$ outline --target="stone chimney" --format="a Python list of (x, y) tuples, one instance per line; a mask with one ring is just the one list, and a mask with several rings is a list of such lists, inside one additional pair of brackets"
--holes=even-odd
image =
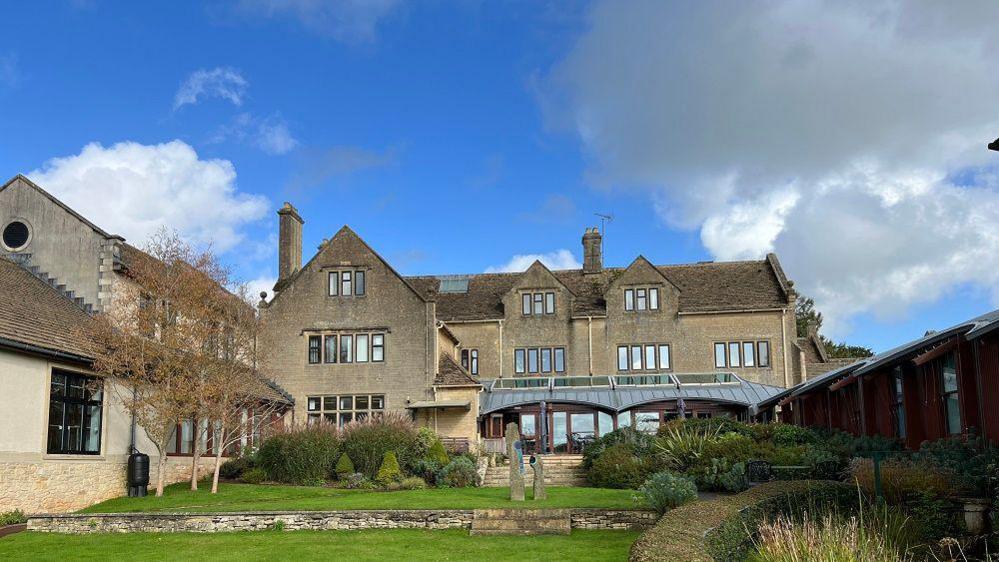
[(278, 284), (286, 280), (300, 269), (302, 264), (302, 226), (304, 222), (296, 210), (288, 201), (278, 212), (279, 218), (279, 275)]
[(598, 228), (595, 227), (586, 229), (582, 238), (583, 252), (584, 256), (583, 269), (583, 273), (598, 273), (602, 271), (602, 236)]

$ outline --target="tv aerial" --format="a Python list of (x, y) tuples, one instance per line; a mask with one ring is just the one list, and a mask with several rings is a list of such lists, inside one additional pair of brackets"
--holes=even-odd
[(594, 213), (594, 215), (600, 217), (601, 221), (601, 235), (603, 235), (605, 230), (605, 223), (613, 222), (614, 218), (613, 214)]

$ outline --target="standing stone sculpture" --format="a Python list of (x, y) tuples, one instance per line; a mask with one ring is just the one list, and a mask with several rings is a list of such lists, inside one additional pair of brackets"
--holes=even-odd
[(518, 424), (511, 422), (506, 427), (505, 437), (507, 454), (510, 462), (510, 471), (509, 475), (510, 485), (510, 496), (512, 501), (525, 501), (525, 485), (523, 473), (523, 462), (519, 428)]
[(530, 461), (531, 466), (534, 471), (533, 496), (535, 500), (542, 500), (547, 499), (547, 493), (544, 481), (544, 476), (543, 457), (532, 455)]

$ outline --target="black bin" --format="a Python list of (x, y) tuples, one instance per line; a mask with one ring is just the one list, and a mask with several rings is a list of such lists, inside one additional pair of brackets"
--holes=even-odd
[(149, 475), (150, 465), (149, 456), (138, 452), (134, 452), (128, 457), (127, 475), (128, 497), (143, 497), (147, 495), (147, 489), (149, 482)]

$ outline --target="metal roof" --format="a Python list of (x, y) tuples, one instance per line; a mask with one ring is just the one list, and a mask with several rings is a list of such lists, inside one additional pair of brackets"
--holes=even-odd
[(621, 412), (642, 404), (661, 401), (675, 400), (681, 398), (685, 400), (703, 400), (740, 405), (750, 408), (755, 413), (757, 403), (780, 392), (782, 388), (743, 380), (733, 375), (734, 383), (680, 384), (637, 386), (618, 385), (599, 387), (563, 387), (548, 385), (536, 388), (503, 389), (494, 387), (491, 381), (483, 381), (488, 390), (480, 394), (480, 415), (515, 406), (540, 402), (586, 404), (614, 412)]

